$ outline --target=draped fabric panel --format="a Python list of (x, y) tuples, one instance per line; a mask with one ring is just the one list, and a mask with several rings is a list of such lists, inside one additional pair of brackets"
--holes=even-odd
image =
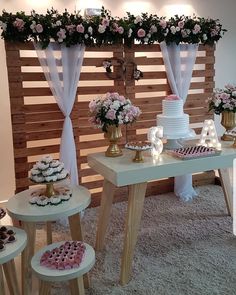
[(83, 45), (76, 45), (69, 47), (51, 42), (45, 50), (41, 48), (40, 44), (36, 43), (34, 45), (42, 68), (52, 93), (60, 109), (65, 116), (62, 133), (60, 147), (60, 160), (65, 164), (65, 168), (69, 171), (72, 185), (78, 184), (78, 174), (76, 153), (76, 149), (74, 140), (73, 129), (70, 115), (76, 98), (76, 94), (84, 56), (85, 46)]
[[(193, 68), (196, 60), (196, 56), (198, 48), (198, 44), (181, 44), (177, 45), (174, 43), (168, 45), (163, 41), (160, 45), (163, 57), (167, 75), (168, 81), (172, 91), (172, 93), (178, 95), (183, 101), (185, 104), (190, 86), (192, 75)], [(180, 197), (182, 200), (187, 201), (191, 200), (193, 197), (198, 196), (192, 186), (192, 174), (187, 174), (185, 175), (175, 177), (174, 190), (176, 195)]]

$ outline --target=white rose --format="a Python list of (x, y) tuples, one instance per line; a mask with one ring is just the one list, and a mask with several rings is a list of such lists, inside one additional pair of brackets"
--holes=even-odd
[(112, 105), (111, 106), (112, 109), (117, 110), (118, 110), (120, 106), (120, 102), (118, 101), (114, 101)]
[(61, 26), (62, 24), (60, 20), (56, 21), (56, 26)]
[(133, 30), (130, 28), (128, 32), (128, 38), (130, 38), (132, 34)]
[(208, 38), (206, 34), (203, 34), (203, 39), (205, 42)]
[(135, 20), (134, 21), (135, 25), (136, 24), (142, 21), (142, 20), (141, 16), (137, 16)]
[(174, 29), (176, 29), (176, 32), (180, 31), (180, 28), (178, 26)]
[(106, 29), (106, 26), (102, 25), (99, 25), (98, 32), (100, 33), (104, 33)]
[(88, 39), (90, 37), (88, 36), (90, 35), (86, 34), (84, 35), (85, 39)]
[(90, 25), (88, 28), (88, 32), (91, 36), (93, 33), (93, 29)]
[(147, 43), (149, 39), (146, 37), (145, 39), (144, 37), (144, 42), (146, 42)]
[(170, 29), (172, 34), (175, 34), (176, 33), (176, 29), (175, 26), (171, 26)]
[(236, 97), (236, 91), (233, 91), (232, 94), (232, 96)]

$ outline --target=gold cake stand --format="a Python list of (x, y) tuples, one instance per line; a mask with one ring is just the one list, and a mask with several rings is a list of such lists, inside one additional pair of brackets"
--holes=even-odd
[[(148, 142), (143, 142), (140, 141), (136, 142), (136, 147), (134, 142), (128, 143), (126, 144), (125, 148), (130, 150), (135, 151), (135, 155), (133, 159), (133, 162), (137, 163), (141, 163), (144, 162), (143, 153), (143, 152), (151, 149), (152, 147), (150, 143)], [(134, 147), (131, 146), (133, 145)]]

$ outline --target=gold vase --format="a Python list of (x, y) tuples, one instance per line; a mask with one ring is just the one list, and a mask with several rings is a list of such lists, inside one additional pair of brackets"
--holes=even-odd
[(118, 142), (121, 137), (122, 137), (121, 128), (120, 126), (116, 127), (115, 125), (109, 125), (107, 128), (107, 132), (104, 133), (104, 137), (108, 139), (109, 141), (109, 145), (105, 154), (108, 157), (117, 157), (122, 155), (123, 154), (122, 151), (118, 145)]
[[(233, 129), (236, 125), (236, 120), (235, 113), (233, 112), (227, 111), (223, 111), (222, 114), (221, 123), (226, 130), (226, 132), (227, 132)], [(232, 137), (224, 133), (222, 137), (221, 136), (221, 140), (226, 141), (231, 141), (233, 140)]]

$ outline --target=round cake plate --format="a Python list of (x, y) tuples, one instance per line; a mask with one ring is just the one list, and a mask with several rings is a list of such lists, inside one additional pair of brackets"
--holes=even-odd
[(136, 152), (135, 155), (134, 159), (133, 157), (133, 162), (137, 163), (141, 163), (144, 162), (142, 154), (142, 152), (150, 150), (152, 148), (151, 144), (150, 146), (145, 148), (143, 147), (137, 148), (127, 147), (125, 148)]

